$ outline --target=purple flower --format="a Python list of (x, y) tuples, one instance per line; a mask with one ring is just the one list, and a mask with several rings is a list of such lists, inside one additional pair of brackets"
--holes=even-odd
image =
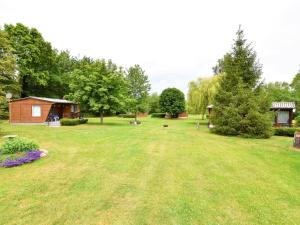
[(3, 163), (0, 165), (3, 167), (12, 167), (22, 165), (22, 164), (31, 162), (36, 160), (40, 158), (42, 152), (40, 151), (28, 151), (24, 156), (15, 158), (9, 158), (5, 159)]

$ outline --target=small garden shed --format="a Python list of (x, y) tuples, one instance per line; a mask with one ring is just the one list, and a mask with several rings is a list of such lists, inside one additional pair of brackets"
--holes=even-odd
[(62, 118), (76, 118), (80, 116), (80, 110), (78, 105), (74, 102), (62, 99), (58, 99), (39, 97), (33, 97), (31, 96), (29, 97), (13, 100), (9, 103), (9, 115), (10, 123), (31, 123), (31, 124), (52, 122), (53, 121), (57, 121)]
[[(288, 126), (288, 127), (292, 126), (293, 114), (295, 111), (295, 102), (272, 102), (272, 106), (271, 106), (270, 110), (275, 112), (275, 118), (274, 116), (273, 126), (279, 127), (284, 126)], [(212, 112), (214, 107), (213, 105), (209, 105), (207, 108), (210, 116)], [(208, 125), (209, 127), (213, 127), (213, 123), (212, 125), (210, 118), (209, 121)]]
[(273, 102), (272, 105), (271, 110), (275, 112), (274, 125), (274, 126), (278, 127), (279, 126), (292, 126), (293, 114), (294, 111), (295, 113), (295, 102)]

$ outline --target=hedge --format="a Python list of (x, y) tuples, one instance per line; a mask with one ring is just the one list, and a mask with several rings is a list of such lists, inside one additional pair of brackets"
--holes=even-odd
[(297, 131), (300, 132), (300, 128), (293, 128), (286, 127), (282, 128), (274, 128), (274, 135), (281, 136), (293, 137), (295, 132)]
[(165, 118), (165, 115), (167, 114), (163, 113), (152, 113), (151, 116), (153, 118)]
[(88, 122), (88, 119), (61, 119), (60, 122), (62, 126), (73, 126), (86, 123)]

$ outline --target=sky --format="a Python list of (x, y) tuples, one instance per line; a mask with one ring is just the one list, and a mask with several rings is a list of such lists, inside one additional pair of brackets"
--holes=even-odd
[(153, 92), (159, 92), (168, 87), (176, 87), (187, 93), (189, 81), (202, 77), (213, 76), (212, 68), (223, 55), (231, 49), (237, 28), (241, 25), (249, 42), (251, 42), (263, 67), (263, 78), (266, 82), (277, 81), (291, 81), (300, 68), (300, 0), (294, 0), (187, 0), (92, 0), (0, 0), (0, 26), (20, 22), (30, 27), (35, 27), (42, 33), (43, 37), (59, 50), (69, 50), (73, 56), (110, 59), (120, 66), (127, 68), (138, 63), (146, 72), (151, 82)]

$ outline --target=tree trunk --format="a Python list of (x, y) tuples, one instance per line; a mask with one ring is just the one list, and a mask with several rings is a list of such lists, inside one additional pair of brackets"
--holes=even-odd
[(135, 121), (137, 124), (137, 111), (135, 114)]
[(100, 124), (103, 124), (103, 112), (101, 112), (100, 115)]

